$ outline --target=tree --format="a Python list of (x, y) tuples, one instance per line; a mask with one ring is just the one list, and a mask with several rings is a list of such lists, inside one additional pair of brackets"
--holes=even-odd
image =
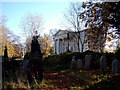
[(112, 40), (118, 39), (118, 46), (120, 46), (120, 41), (119, 43), (120, 35), (120, 22), (119, 24), (120, 20), (120, 14), (119, 16), (120, 10), (120, 1), (118, 2), (105, 2), (103, 3), (105, 7), (106, 6), (110, 6), (108, 8), (104, 8), (106, 9), (104, 10), (108, 12), (108, 17), (103, 19), (103, 21), (109, 23), (110, 27), (113, 28), (115, 29), (110, 32), (111, 31), (109, 31), (111, 39), (114, 39)]
[(53, 48), (54, 50), (53, 46), (51, 36), (47, 34), (44, 34), (44, 36), (42, 36), (39, 38), (38, 39), (40, 43), (41, 47), (41, 52), (45, 54), (44, 55), (45, 57), (51, 54), (52, 52), (53, 54)]
[[(104, 45), (105, 47), (105, 42), (106, 40), (111, 41), (111, 39), (116, 38), (116, 36), (114, 32), (114, 31), (118, 31), (116, 32), (119, 33), (120, 24), (119, 23), (120, 18), (119, 14), (120, 10), (120, 3), (118, 2), (102, 2), (96, 3), (90, 2), (84, 3), (83, 1), (82, 6), (84, 9), (83, 13), (80, 14), (80, 18), (82, 18), (85, 22), (86, 20), (86, 26), (90, 28), (89, 31), (89, 37), (94, 38), (98, 38), (96, 39), (92, 39), (91, 41), (92, 45), (91, 46), (96, 48), (94, 49), (103, 49)], [(114, 28), (113, 30), (111, 29)]]
[(0, 16), (1, 17), (0, 20), (0, 39), (1, 37), (0, 42), (0, 50), (1, 48), (0, 52), (1, 50), (0, 55), (2, 55), (3, 57), (4, 53), (5, 46), (7, 46), (8, 53), (8, 57), (17, 57), (22, 55), (20, 54), (21, 52), (20, 48), (22, 47), (18, 47), (17, 48), (19, 49), (16, 49), (16, 44), (18, 46), (20, 45), (19, 41), (20, 41), (18, 36), (14, 35), (14, 33), (9, 30), (6, 26), (5, 24), (7, 20), (7, 17), (5, 16)]
[(26, 51), (29, 52), (30, 52), (31, 45), (31, 41), (33, 36), (36, 30), (38, 33), (41, 32), (42, 22), (42, 16), (40, 15), (34, 14), (30, 14), (28, 15), (27, 15), (23, 17), (20, 25), (21, 26), (21, 30), (23, 31), (22, 35), (23, 34), (26, 40), (25, 44), (26, 46)]
[[(76, 35), (74, 35), (74, 37), (77, 41), (78, 51), (81, 52), (79, 51), (83, 52), (84, 47), (87, 40), (86, 30), (83, 30), (85, 25), (82, 19), (80, 18), (79, 17), (80, 14), (82, 10), (81, 5), (83, 4), (79, 2), (72, 2), (70, 5), (70, 7), (67, 14), (64, 14), (65, 18), (68, 23), (69, 26), (67, 27), (71, 27), (67, 29), (73, 29), (75, 31)], [(80, 47), (81, 45), (81, 49), (80, 51)]]
[(49, 32), (51, 38), (52, 36), (52, 40), (54, 38), (53, 35), (58, 31), (60, 30), (58, 29), (50, 29)]
[(120, 10), (120, 1), (118, 2), (104, 2), (103, 4), (105, 8), (105, 6), (108, 7), (103, 9), (105, 10), (103, 11), (108, 12), (108, 17), (104, 18), (103, 21), (109, 23), (110, 25), (110, 27), (114, 27), (117, 29), (115, 30), (118, 35), (120, 32), (120, 22), (119, 24), (120, 20), (120, 14), (119, 16)]

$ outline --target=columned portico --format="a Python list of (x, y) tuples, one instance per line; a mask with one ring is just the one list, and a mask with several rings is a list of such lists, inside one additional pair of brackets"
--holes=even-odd
[(69, 50), (69, 51), (74, 52), (78, 52), (77, 41), (74, 37), (75, 34), (77, 34), (71, 31), (64, 30), (60, 30), (57, 32), (56, 33), (54, 36), (54, 52), (58, 54), (63, 53)]
[[(57, 46), (58, 50), (57, 53), (64, 53), (66, 51), (64, 50), (65, 48), (64, 38), (60, 38), (62, 39), (57, 39)], [(55, 50), (55, 49), (54, 48), (54, 50)]]

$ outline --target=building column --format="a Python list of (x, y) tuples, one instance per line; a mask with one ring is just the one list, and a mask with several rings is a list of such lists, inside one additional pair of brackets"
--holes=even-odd
[(56, 40), (54, 38), (54, 53), (56, 53)]
[(60, 42), (60, 47), (59, 45), (60, 49), (60, 53), (62, 53), (62, 48), (61, 39), (59, 40)]
[(60, 53), (64, 52), (63, 51), (62, 38), (60, 41)]
[(58, 53), (60, 53), (60, 39), (58, 39)]
[(62, 39), (63, 43), (63, 49), (62, 47), (63, 52), (62, 53), (66, 52), (65, 51), (64, 48), (65, 50), (64, 38)]
[(56, 52), (58, 55), (58, 49), (59, 51), (58, 46), (58, 38), (56, 41)]
[(69, 31), (67, 34), (67, 52), (71, 51), (69, 49)]

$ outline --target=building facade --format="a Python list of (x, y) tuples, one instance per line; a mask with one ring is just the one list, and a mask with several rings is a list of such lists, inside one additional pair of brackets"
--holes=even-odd
[[(68, 49), (72, 52), (78, 52), (79, 51), (78, 48), (78, 42), (76, 38), (75, 39), (76, 32), (65, 30), (61, 30), (57, 31), (54, 35), (54, 39), (53, 37), (54, 41), (54, 53), (58, 53), (57, 54), (66, 52)], [(87, 50), (88, 50), (87, 43), (84, 44), (83, 52)], [(80, 49), (81, 52), (81, 43), (79, 43)], [(83, 35), (80, 36), (84, 37), (84, 33)], [(69, 34), (69, 39), (68, 36), (68, 32)], [(85, 32), (80, 32), (83, 33)]]

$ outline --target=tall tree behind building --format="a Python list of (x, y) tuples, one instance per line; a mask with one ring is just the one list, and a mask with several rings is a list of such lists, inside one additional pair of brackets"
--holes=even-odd
[[(89, 2), (84, 3), (83, 1), (82, 6), (84, 9), (83, 13), (80, 14), (80, 18), (81, 18), (86, 22), (86, 26), (90, 28), (88, 33), (89, 33), (90, 38), (93, 38), (92, 40), (91, 41), (91, 45), (93, 48), (93, 50), (97, 49), (101, 49), (102, 50), (105, 45), (106, 44), (104, 44), (106, 40), (110, 41), (111, 39), (116, 38), (116, 34), (113, 32), (116, 31), (118, 32), (120, 27), (119, 22), (120, 4), (119, 2), (101, 2), (97, 3)], [(111, 30), (109, 29), (114, 28), (114, 30)], [(98, 39), (93, 39), (96, 38)], [(118, 30), (115, 30), (116, 29)]]
[[(84, 28), (85, 25), (83, 21), (79, 16), (82, 11), (82, 5), (81, 7), (82, 3), (78, 1), (79, 2), (72, 2), (71, 1), (70, 6), (66, 13), (64, 14), (65, 18), (65, 19), (67, 23), (68, 24), (65, 24), (69, 26), (65, 26), (69, 29), (67, 30), (71, 30), (71, 29), (75, 31), (76, 33), (76, 35), (74, 35), (74, 39), (75, 38), (77, 42), (78, 50), (79, 52), (83, 52), (84, 47), (87, 40), (87, 38), (86, 31), (84, 31), (82, 30), (86, 28)], [(80, 48), (81, 46), (81, 50)]]

